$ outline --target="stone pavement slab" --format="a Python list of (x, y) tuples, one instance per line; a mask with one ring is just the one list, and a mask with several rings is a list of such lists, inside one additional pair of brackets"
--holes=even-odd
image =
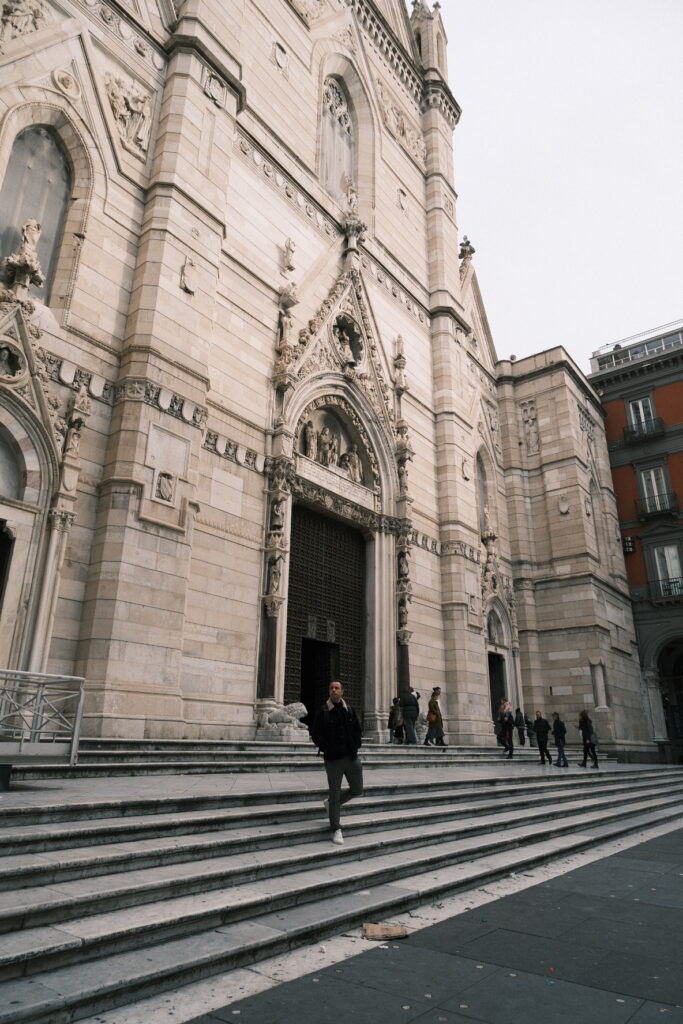
[(683, 828), (515, 893), (515, 877), (509, 878), (510, 895), (417, 931), (401, 942), (390, 942), (196, 1018), (191, 1024), (216, 1024), (228, 1021), (250, 1024), (394, 1024), (402, 1020), (425, 1024), (566, 1024), (653, 1024), (664, 1021), (683, 1024)]

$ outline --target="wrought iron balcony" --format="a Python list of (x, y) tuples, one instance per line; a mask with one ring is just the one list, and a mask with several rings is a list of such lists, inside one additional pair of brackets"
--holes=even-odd
[(676, 493), (672, 492), (662, 492), (664, 493), (655, 494), (639, 499), (636, 503), (638, 517), (642, 519), (652, 517), (664, 515), (669, 515), (677, 513), (679, 507)]
[(650, 599), (653, 601), (673, 601), (671, 600), (683, 601), (683, 577), (650, 581), (649, 585)]
[(642, 440), (657, 437), (663, 435), (666, 429), (663, 420), (657, 417), (637, 424), (633, 424), (623, 429), (623, 439), (626, 444), (636, 443)]

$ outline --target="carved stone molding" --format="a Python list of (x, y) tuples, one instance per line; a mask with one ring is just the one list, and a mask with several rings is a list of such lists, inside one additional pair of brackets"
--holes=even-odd
[(62, 533), (68, 533), (76, 517), (75, 512), (62, 508), (51, 508), (48, 513), (48, 525), (51, 530)]
[(114, 404), (124, 401), (140, 401), (152, 406), (192, 426), (202, 429), (206, 422), (208, 414), (207, 409), (191, 401), (171, 392), (167, 389), (146, 378), (128, 378), (114, 386)]
[(580, 428), (587, 436), (589, 443), (594, 443), (595, 437), (596, 423), (581, 404), (577, 404)]
[(226, 460), (262, 474), (266, 469), (267, 459), (261, 454), (245, 446), (214, 431), (207, 430), (202, 446), (206, 450)]
[(385, 126), (389, 132), (399, 143), (412, 159), (424, 170), (427, 151), (420, 126), (406, 112), (400, 104), (392, 97), (381, 79), (377, 79), (377, 89), (379, 104)]
[(321, 211), (312, 201), (310, 196), (291, 178), (275, 165), (266, 153), (240, 130), (235, 132), (233, 148), (243, 159), (251, 162), (259, 171), (264, 180), (274, 189), (286, 197), (289, 202), (309, 223), (313, 223), (317, 229), (327, 237), (332, 238), (339, 234), (336, 222)]

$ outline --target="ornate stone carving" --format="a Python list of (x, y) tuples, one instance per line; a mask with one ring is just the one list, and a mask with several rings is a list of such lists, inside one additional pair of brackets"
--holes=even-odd
[(175, 479), (172, 473), (164, 471), (158, 473), (157, 477), (154, 495), (156, 499), (168, 503), (173, 501)]
[(25, 302), (29, 297), (28, 288), (32, 284), (39, 288), (43, 285), (45, 278), (38, 258), (37, 247), (41, 232), (41, 225), (36, 219), (30, 219), (21, 226), (22, 242), (18, 251), (9, 255), (2, 260), (2, 266), (7, 270), (10, 281), (9, 293), (5, 289), (2, 297), (4, 301), (15, 301)]
[(353, 137), (354, 133), (353, 128), (353, 124), (346, 99), (341, 89), (335, 79), (329, 77), (325, 79), (323, 90), (323, 105), (346, 133)]
[(476, 251), (466, 234), (460, 244), (459, 258), (461, 262), (460, 265), (460, 280), (463, 281), (466, 275), (472, 260), (472, 258)]
[(520, 406), (526, 443), (527, 454), (538, 454), (540, 447), (539, 435), (537, 421), (537, 413), (534, 399), (520, 403)]
[(394, 364), (394, 388), (396, 393), (399, 398), (408, 390), (408, 385), (405, 374), (406, 360), (404, 350), (404, 344), (402, 336), (398, 335), (396, 341)]
[(138, 156), (145, 156), (148, 149), (151, 126), (152, 108), (150, 96), (131, 80), (127, 80), (108, 71), (105, 75), (105, 86), (117, 130), (124, 148)]
[(6, 42), (38, 30), (44, 26), (47, 20), (47, 8), (43, 0), (3, 0), (0, 13), (0, 47)]
[(293, 6), (301, 15), (308, 24), (312, 23), (323, 14), (325, 6), (325, 0), (290, 0)]
[(413, 158), (424, 168), (426, 158), (426, 146), (420, 130), (400, 106), (389, 94), (383, 82), (378, 78), (377, 83), (378, 97), (384, 123), (390, 133)]
[(181, 269), (180, 280), (180, 288), (191, 295), (195, 294), (198, 284), (196, 264), (193, 258), (188, 255)]
[(0, 380), (8, 381), (17, 378), (22, 375), (25, 364), (24, 358), (18, 349), (13, 345), (3, 340), (0, 344)]
[[(342, 396), (331, 395), (317, 397), (303, 413), (296, 430), (294, 442), (295, 451), (324, 466), (338, 468), (353, 482), (368, 486), (364, 464), (369, 462), (375, 492), (379, 494), (379, 472), (374, 451), (364, 425), (346, 400)], [(327, 422), (317, 431), (314, 421), (314, 414), (329, 409), (335, 410), (349, 425), (350, 438), (345, 437), (341, 429), (333, 428)], [(360, 439), (362, 451), (359, 451), (358, 445), (352, 438), (354, 434)], [(341, 451), (342, 444), (346, 444), (345, 451)]]
[(285, 241), (283, 248), (283, 269), (285, 273), (292, 272), (296, 269), (294, 261), (294, 254), (296, 246), (294, 240), (289, 236)]

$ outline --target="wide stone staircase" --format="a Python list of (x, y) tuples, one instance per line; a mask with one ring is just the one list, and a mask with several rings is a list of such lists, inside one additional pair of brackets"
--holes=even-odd
[[(320, 761), (316, 749), (309, 739), (296, 743), (272, 743), (261, 741), (144, 740), (96, 739), (82, 738), (79, 743), (77, 764), (70, 767), (62, 764), (14, 766), (12, 780), (31, 780), (66, 777), (109, 777), (135, 775), (246, 773), (320, 770)], [(367, 766), (394, 768), (424, 766), (437, 762), (442, 765), (497, 764), (501, 761), (501, 748), (492, 743), (490, 747), (453, 745), (444, 748), (381, 744), (366, 744), (363, 748), (363, 761)], [(538, 750), (527, 745), (515, 747), (514, 758), (515, 762), (530, 763), (538, 762)], [(568, 757), (573, 749), (568, 746)]]
[(324, 788), (254, 787), (220, 795), (164, 796), (164, 787), (147, 787), (148, 796), (87, 798), (82, 791), (69, 804), (51, 784), (38, 799), (0, 803), (0, 1024), (61, 1024), (259, 960), (445, 896), (630, 832), (680, 818), (683, 807), (683, 770), (675, 768), (538, 769), (509, 765), (510, 775), (492, 769), (447, 771), (448, 779), (421, 772), (433, 781), (417, 781), (414, 770), (376, 771), (366, 761), (366, 794), (344, 808), (344, 847), (332, 846), (322, 804)]

